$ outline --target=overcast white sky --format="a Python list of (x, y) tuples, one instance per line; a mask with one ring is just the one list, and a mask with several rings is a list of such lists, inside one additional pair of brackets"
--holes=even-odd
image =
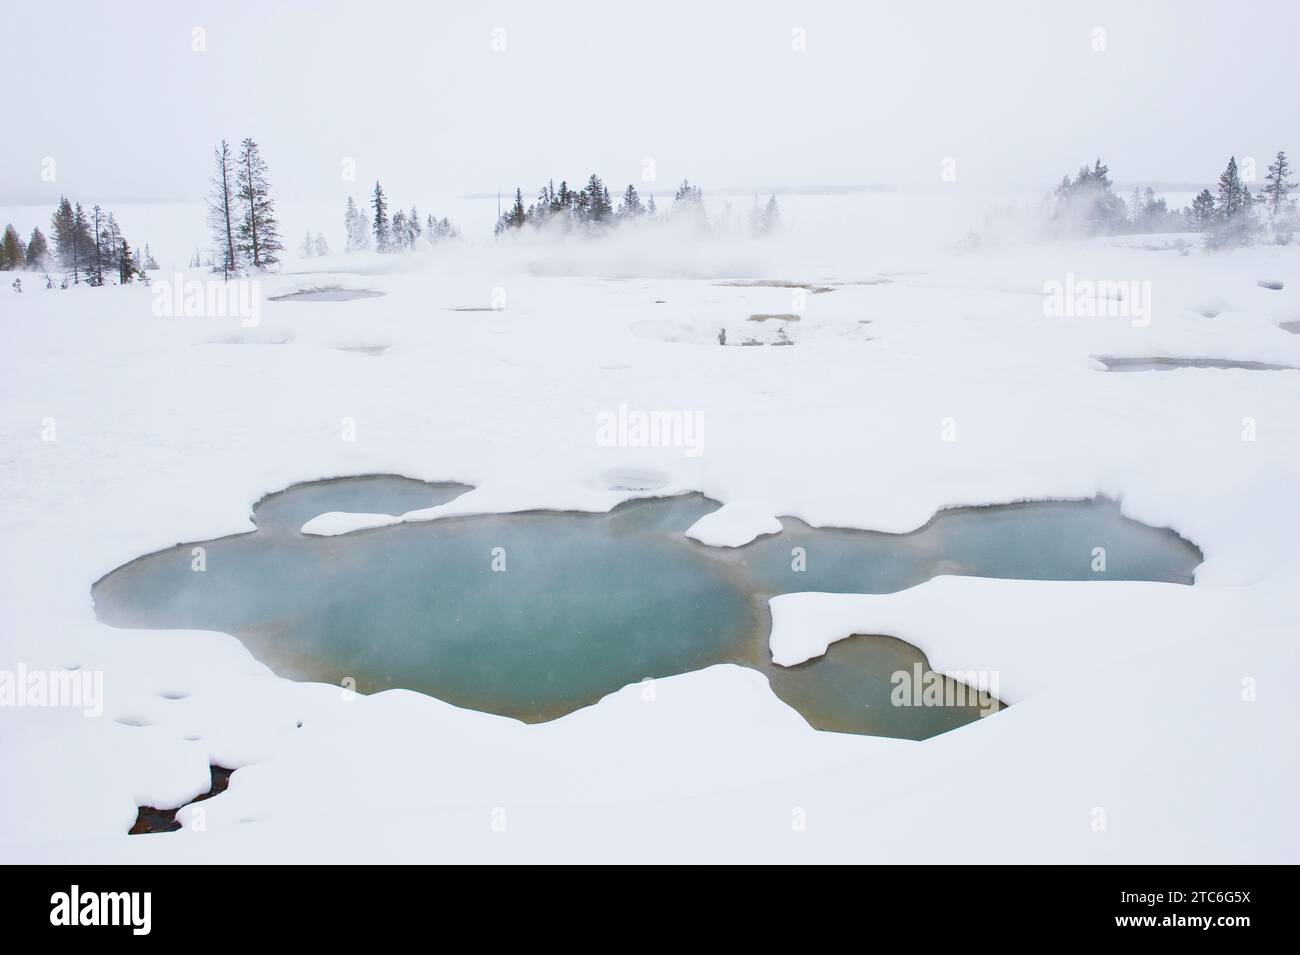
[[(1279, 147), (1297, 149), (1300, 8), (1294, 0), (1258, 2), (883, 2), (424, 3), (368, 2), (1, 2), (0, 58), (10, 82), (0, 162), (0, 202), (52, 202), (61, 191), (85, 202), (201, 198), (215, 141), (252, 136), (262, 144), (279, 197), (332, 199), (381, 178), (390, 194), (483, 192), (598, 172), (616, 185), (640, 180), (642, 158), (654, 156), (661, 188), (686, 176), (708, 187), (938, 182), (942, 158), (954, 156), (962, 183), (1050, 182), (1100, 153), (1118, 180), (1212, 182), (1230, 154), (1257, 157), (1260, 172)], [(360, 185), (340, 181), (343, 157), (355, 157)], [(56, 181), (41, 180), (43, 158), (55, 159)], [(806, 30), (806, 52), (792, 50), (793, 29)], [(206, 51), (192, 50), (195, 27), (205, 30)], [(494, 29), (504, 29), (505, 51), (493, 51)], [(1105, 51), (1095, 51), (1095, 28), (1105, 29)]]

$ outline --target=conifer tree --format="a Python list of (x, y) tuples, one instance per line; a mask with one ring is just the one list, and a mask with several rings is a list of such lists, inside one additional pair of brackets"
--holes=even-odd
[(422, 232), (418, 209), (413, 205), (407, 217), (407, 226), (410, 236), (409, 245), (414, 248)]
[(521, 189), (517, 188), (516, 195), (512, 208), (507, 217), (508, 225), (510, 228), (519, 229), (525, 224), (526, 218), (526, 213), (523, 202)]
[(214, 150), (215, 164), (207, 199), (208, 207), (208, 222), (215, 249), (213, 271), (220, 271), (227, 280), (238, 271), (239, 266), (236, 227), (238, 216), (236, 209), (236, 176), (233, 156), (227, 141), (223, 140)]
[(586, 220), (591, 222), (600, 223), (608, 219), (612, 211), (612, 205), (610, 201), (608, 191), (597, 174), (593, 173), (590, 177), (583, 193), (585, 198), (583, 205)]
[(267, 166), (256, 143), (249, 137), (242, 141), (240, 154), (236, 162), (236, 189), (240, 202), (240, 216), (238, 232), (238, 247), (241, 254), (254, 268), (264, 269), (279, 262), (277, 254), (283, 248), (274, 209), (274, 202), (269, 195), (269, 183), (266, 176)]
[(83, 269), (89, 265), (90, 258), (94, 250), (92, 239), (90, 224), (80, 202), (74, 205), (72, 234), (73, 240), (74, 264), (74, 285), (78, 282), (75, 264), (78, 260), (82, 265)]
[(25, 267), (34, 270), (43, 270), (47, 268), (50, 257), (50, 251), (45, 237), (39, 228), (34, 228), (27, 244), (24, 256)]
[[(1055, 192), (1057, 202), (1054, 216), (1058, 228), (1068, 233), (1082, 229), (1091, 234), (1113, 234), (1127, 228), (1129, 223), (1129, 210), (1124, 200), (1114, 194), (1108, 168), (1098, 157), (1092, 167), (1083, 165), (1072, 183), (1066, 176)], [(1135, 194), (1134, 203), (1140, 202), (1140, 197)]]
[(674, 202), (684, 204), (696, 204), (702, 202), (702, 190), (697, 186), (693, 186), (685, 178), (674, 194)]
[(1254, 201), (1250, 195), (1248, 187), (1241, 179), (1235, 157), (1231, 157), (1228, 165), (1219, 178), (1218, 193), (1213, 226), (1206, 240), (1207, 248), (1215, 249), (1245, 245), (1252, 242), (1258, 227), (1253, 207)]
[(127, 240), (123, 237), (117, 250), (119, 283), (123, 285), (131, 283), (137, 273), (138, 268)]
[(638, 194), (633, 184), (629, 184), (622, 197), (622, 204), (618, 213), (625, 218), (635, 218), (641, 216), (645, 211)]
[(378, 180), (375, 185), (371, 203), (373, 213), (372, 226), (376, 251), (383, 253), (389, 251), (390, 243), (390, 226), (388, 214), (388, 203)]
[(345, 252), (363, 251), (369, 248), (370, 238), (370, 224), (365, 214), (360, 210), (351, 196), (349, 195), (345, 212)]
[(555, 211), (553, 187), (544, 186), (539, 189), (536, 201), (532, 207), (532, 217), (539, 226), (551, 217)]
[(775, 196), (771, 195), (765, 207), (763, 218), (763, 229), (764, 233), (771, 233), (779, 230), (781, 225), (781, 219)]
[(65, 196), (61, 196), (50, 223), (56, 258), (60, 266), (66, 269), (73, 267), (75, 252), (73, 213), (71, 204)]
[(61, 197), (60, 202), (51, 220), (51, 227), (55, 242), (55, 255), (60, 267), (72, 273), (73, 284), (79, 284), (81, 271), (86, 264), (90, 248), (89, 230), (83, 209), (79, 203), (74, 206), (66, 197)]
[(3, 235), (0, 239), (0, 270), (13, 270), (22, 268), (24, 264), (24, 248), (19, 234), (11, 223), (4, 227)]
[(100, 207), (96, 204), (92, 209), (92, 215), (90, 220), (92, 245), (86, 268), (87, 283), (93, 287), (104, 286), (104, 218)]
[(693, 186), (685, 179), (675, 192), (672, 213), (672, 217), (682, 217), (689, 221), (693, 221), (699, 228), (704, 228), (706, 222), (702, 191), (698, 186)]
[(1268, 166), (1264, 187), (1261, 194), (1274, 220), (1290, 206), (1289, 196), (1296, 184), (1288, 180), (1291, 170), (1288, 159), (1283, 151), (1279, 150), (1273, 163)]
[(105, 252), (104, 267), (109, 273), (119, 270), (119, 258), (123, 239), (120, 229), (112, 212), (108, 212), (105, 217), (104, 236), (104, 248)]
[(1230, 220), (1242, 210), (1245, 200), (1245, 186), (1240, 177), (1235, 157), (1230, 158), (1229, 164), (1219, 178), (1218, 187), (1218, 206), (1220, 220)]

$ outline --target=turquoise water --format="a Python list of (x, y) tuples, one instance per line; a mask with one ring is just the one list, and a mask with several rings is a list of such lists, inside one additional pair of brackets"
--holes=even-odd
[[(730, 661), (765, 671), (775, 692), (819, 728), (922, 739), (978, 718), (981, 706), (901, 707), (890, 705), (891, 674), (929, 665), (915, 647), (885, 635), (863, 635), (835, 644), (825, 657), (787, 670), (769, 662), (767, 598), (792, 591), (886, 593), (912, 586), (938, 574), (1062, 580), (1139, 579), (1189, 583), (1200, 552), (1175, 534), (1128, 521), (1110, 500), (1044, 503), (945, 511), (923, 529), (904, 535), (812, 527), (784, 518), (785, 531), (738, 549), (708, 548), (684, 537), (684, 530), (718, 505), (699, 494), (629, 502), (605, 514), (548, 512), (460, 517), (374, 529), (332, 538), (304, 536), (297, 529), (312, 516), (334, 509), (398, 514), (450, 500), (468, 489), (462, 485), (430, 485), (395, 477), (370, 477), (301, 485), (262, 500), (254, 509), (258, 532), (152, 553), (109, 574), (92, 588), (98, 618), (121, 627), (208, 629), (234, 634), (280, 675), (338, 684), (349, 677), (362, 694), (404, 686), (462, 706), (534, 722), (557, 718), (630, 683)], [(205, 547), (206, 571), (191, 570), (191, 547)], [(1093, 572), (1093, 547), (1106, 547), (1106, 572)], [(801, 548), (806, 570), (795, 571), (792, 548)]]

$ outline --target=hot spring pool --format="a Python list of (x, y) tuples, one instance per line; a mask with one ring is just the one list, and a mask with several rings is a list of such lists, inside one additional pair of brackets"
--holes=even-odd
[[(378, 476), (299, 485), (261, 500), (253, 509), (258, 531), (151, 553), (112, 572), (93, 585), (97, 617), (117, 627), (216, 630), (236, 635), (256, 657), (285, 677), (339, 684), (349, 677), (361, 694), (404, 687), (465, 707), (536, 723), (562, 716), (630, 683), (731, 661), (763, 671), (776, 694), (821, 729), (921, 740), (979, 718), (980, 706), (897, 707), (890, 704), (891, 674), (929, 665), (917, 648), (886, 635), (862, 635), (834, 644), (824, 657), (787, 669), (770, 663), (768, 598), (786, 592), (886, 593), (905, 589), (941, 573), (1042, 580), (1144, 580), (1189, 583), (1202, 555), (1184, 538), (1123, 518), (1116, 503), (1105, 499), (957, 509), (941, 513), (924, 528), (906, 535), (812, 527), (784, 518), (785, 531), (737, 549), (710, 548), (685, 538), (683, 531), (719, 505), (699, 495), (631, 501), (603, 514), (546, 511), (439, 519), (328, 537), (303, 536), (298, 529), (310, 518), (332, 509), (398, 514), (451, 500), (469, 488)], [(192, 570), (192, 547), (204, 547), (206, 570)], [(1092, 570), (1095, 547), (1106, 548), (1106, 571)], [(807, 569), (795, 571), (792, 548), (803, 548)]]

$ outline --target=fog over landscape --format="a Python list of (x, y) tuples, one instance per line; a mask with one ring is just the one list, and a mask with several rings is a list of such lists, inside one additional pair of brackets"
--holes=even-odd
[[(1096, 894), (1049, 899), (1057, 881), (1023, 877), (984, 913), (1020, 926), (1029, 907), (1067, 926), (1239, 927), (1250, 879), (1221, 866), (1300, 862), (1300, 494), (1300, 141), (1294, 1), (653, 3), (50, 2), (0, 10), (0, 58), (12, 79), (0, 164), (0, 861), (32, 864), (563, 863), (1087, 864)], [(62, 871), (35, 911), (51, 927), (101, 924), (100, 877)], [(1219, 898), (1149, 900), (1128, 865), (1184, 864)], [(138, 881), (165, 901), (217, 877), (147, 868)], [(296, 909), (314, 883), (253, 873), (249, 887)], [(905, 901), (957, 915), (968, 893), (907, 883)], [(176, 901), (157, 907), (195, 933), (211, 912)]]
[[(378, 4), (374, 9), (346, 2), (253, 4), (132, 3), (129, 18), (108, 7), (56, 0), (38, 5), (7, 5), (0, 49), (11, 76), (21, 77), (28, 102), (19, 121), (8, 123), (0, 169), (0, 204), (52, 204), (64, 190), (115, 202), (198, 199), (214, 141), (251, 136), (264, 146), (286, 200), (341, 199), (340, 162), (352, 156), (362, 185), (381, 178), (394, 193), (463, 195), (597, 170), (613, 183), (640, 182), (643, 157), (654, 157), (663, 189), (687, 178), (708, 188), (940, 183), (940, 161), (955, 157), (959, 182), (991, 187), (1054, 183), (1063, 171), (1101, 152), (1121, 181), (1206, 183), (1221, 169), (1224, 153), (1270, 158), (1287, 108), (1281, 92), (1294, 82), (1294, 41), (1300, 13), (1293, 5), (1248, 3), (1233, 8), (1241, 30), (1218, 30), (1222, 5), (1211, 2), (1096, 3), (1083, 7), (1036, 3), (659, 3), (627, 15), (597, 3)], [(114, 108), (87, 109), (86, 94), (112, 71)], [(39, 40), (52, 21), (68, 23), (55, 52)], [(58, 160), (58, 181), (41, 181), (41, 158)]]

